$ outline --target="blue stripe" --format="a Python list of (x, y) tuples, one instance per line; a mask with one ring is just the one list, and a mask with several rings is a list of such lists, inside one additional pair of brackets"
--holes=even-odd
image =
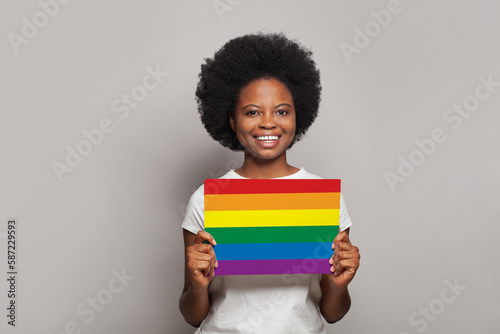
[(333, 255), (332, 242), (314, 242), (310, 243), (258, 243), (236, 244), (218, 244), (214, 248), (217, 259), (221, 261), (226, 260), (264, 260), (287, 259), (305, 259), (309, 258), (314, 259), (329, 258)]

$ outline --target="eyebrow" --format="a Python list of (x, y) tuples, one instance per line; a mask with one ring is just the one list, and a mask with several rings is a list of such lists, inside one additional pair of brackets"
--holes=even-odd
[(261, 107), (257, 105), (253, 104), (250, 104), (246, 105), (241, 108), (242, 110), (248, 107), (255, 107), (260, 109)]
[[(241, 108), (242, 110), (248, 107), (257, 107), (255, 108), (261, 109), (261, 107), (257, 105), (253, 104), (249, 104), (247, 105), (246, 105)], [(277, 105), (273, 108), (278, 108), (283, 106), (287, 106), (291, 108), (293, 107), (290, 104), (286, 103), (282, 103)]]

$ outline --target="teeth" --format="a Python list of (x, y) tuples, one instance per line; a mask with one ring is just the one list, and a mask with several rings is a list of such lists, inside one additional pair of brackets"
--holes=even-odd
[(260, 141), (269, 141), (278, 140), (279, 137), (277, 136), (259, 136), (256, 138)]

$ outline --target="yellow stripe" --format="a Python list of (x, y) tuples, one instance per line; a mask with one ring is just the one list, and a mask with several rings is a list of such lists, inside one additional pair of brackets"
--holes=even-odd
[(205, 207), (205, 211), (253, 210), (297, 210), (320, 209), (338, 209), (340, 201), (340, 192), (335, 193), (281, 193), (259, 194), (230, 194), (204, 195)]
[(251, 227), (274, 226), (316, 226), (339, 225), (339, 209), (317, 209), (315, 210), (260, 210), (238, 211), (205, 211), (205, 228), (228, 227)]

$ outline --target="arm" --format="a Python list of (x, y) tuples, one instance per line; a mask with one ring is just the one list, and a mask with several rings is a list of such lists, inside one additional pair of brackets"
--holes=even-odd
[[(185, 278), (183, 290), (179, 300), (180, 311), (187, 322), (193, 326), (198, 327), (207, 315), (210, 308), (210, 299), (208, 293), (208, 287), (214, 275), (214, 269), (217, 265), (215, 254), (212, 247), (216, 242), (210, 234), (204, 231), (199, 231), (197, 235), (183, 229), (184, 242), (185, 248)], [(204, 240), (210, 242), (210, 244), (204, 244)]]
[(350, 282), (353, 278), (359, 266), (360, 255), (359, 248), (352, 245), (349, 239), (349, 228), (338, 234), (333, 242), (334, 254), (330, 260), (332, 274), (327, 274), (323, 275), (320, 283), (322, 294), (319, 304), (322, 315), (328, 323), (333, 323), (338, 321), (343, 318), (350, 308), (351, 301), (347, 287)]

